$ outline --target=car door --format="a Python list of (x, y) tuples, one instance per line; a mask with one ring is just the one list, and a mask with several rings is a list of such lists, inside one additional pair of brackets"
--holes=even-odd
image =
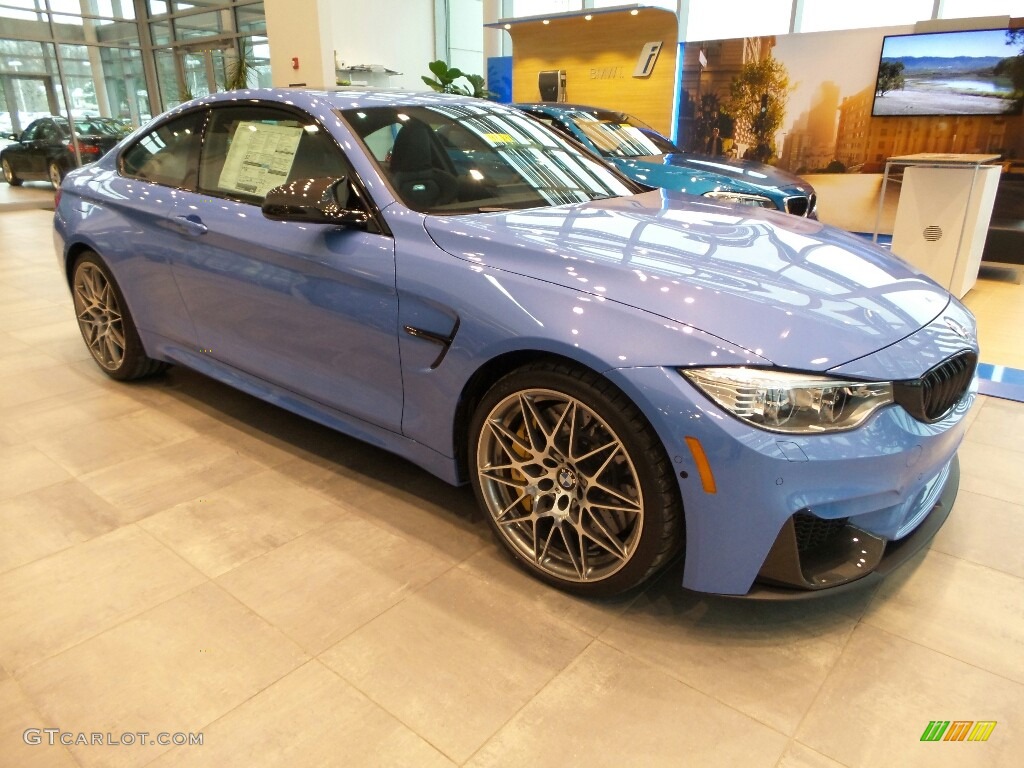
[(57, 124), (51, 119), (45, 119), (40, 121), (33, 145), (28, 154), (28, 172), (37, 176), (43, 176), (47, 174), (49, 161), (65, 153), (65, 134)]
[(191, 245), (180, 241), (178, 230), (172, 227), (171, 211), (184, 190), (196, 188), (199, 143), (207, 112), (200, 108), (166, 120), (148, 129), (121, 153), (116, 172), (99, 172), (92, 182), (104, 188), (103, 205), (110, 215), (102, 218), (104, 227), (92, 235), (100, 251), (110, 259), (126, 296), (146, 297), (131, 307), (133, 319), (141, 329), (191, 349), (196, 345), (195, 331), (172, 274), (171, 264), (179, 255), (176, 250)]
[(213, 109), (204, 138), (197, 192), (182, 194), (175, 204), (171, 219), (186, 247), (180, 249), (172, 269), (198, 333), (201, 350), (218, 361), (324, 405), (395, 431), (400, 430), (402, 398), (397, 332), (398, 309), (393, 239), (387, 234), (346, 227), (268, 220), (262, 216), (260, 204), (268, 189), (298, 178), (353, 176), (345, 156), (325, 128), (305, 114), (266, 106), (228, 106)]
[(37, 120), (29, 125), (19, 136), (17, 141), (4, 150), (4, 156), (15, 175), (23, 177), (30, 177), (39, 172), (32, 170), (32, 157), (37, 144), (37, 136), (41, 131), (43, 120)]

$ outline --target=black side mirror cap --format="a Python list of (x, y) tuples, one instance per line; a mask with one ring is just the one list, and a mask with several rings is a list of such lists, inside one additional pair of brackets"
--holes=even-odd
[(349, 185), (346, 177), (323, 177), (312, 179), (298, 179), (272, 189), (266, 194), (261, 210), (265, 217), (272, 220), (312, 223), (368, 229), (370, 218), (365, 211), (347, 208), (349, 195)]

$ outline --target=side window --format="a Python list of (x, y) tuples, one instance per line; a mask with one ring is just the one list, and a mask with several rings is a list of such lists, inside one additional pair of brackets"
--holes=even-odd
[(33, 123), (21, 133), (20, 139), (22, 142), (26, 142), (38, 140), (39, 129), (41, 124), (39, 123)]
[(41, 124), (36, 133), (37, 140), (52, 144), (60, 141), (62, 137), (61, 133), (55, 124), (48, 121)]
[(200, 164), (199, 185), (201, 191), (259, 205), (271, 189), (296, 179), (348, 176), (350, 172), (341, 152), (326, 131), (311, 118), (304, 118), (296, 113), (264, 107), (244, 107), (214, 108), (206, 135)]
[(195, 172), (201, 126), (205, 112), (194, 112), (163, 124), (143, 136), (121, 155), (120, 168), (123, 175), (178, 188), (192, 188), (195, 182)]

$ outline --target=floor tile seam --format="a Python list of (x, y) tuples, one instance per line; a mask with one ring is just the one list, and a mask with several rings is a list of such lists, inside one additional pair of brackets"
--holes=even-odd
[[(579, 626), (574, 622), (544, 605), (536, 605), (528, 600), (531, 608), (543, 614), (549, 619), (578, 632), (592, 639), (597, 639), (606, 628), (596, 633)], [(477, 553), (463, 560), (455, 566), (460, 572), (485, 587), (490, 587), (492, 583), (477, 574), (469, 567), (465, 567), (472, 558), (482, 550), (478, 550)], [(517, 595), (521, 594), (515, 590), (498, 587), (499, 590)], [(505, 551), (499, 550), (494, 556), (508, 558), (509, 556)], [(515, 568), (520, 575), (524, 572), (514, 563), (509, 563), (509, 566)], [(641, 596), (639, 594), (629, 602), (630, 606)], [(546, 589), (558, 590), (556, 588), (545, 584)], [(623, 611), (628, 610), (628, 605)]]
[[(974, 445), (982, 446), (998, 450), (1007, 450), (1022, 454), (1022, 459), (1024, 459), (1024, 443), (1018, 448), (1006, 445), (997, 441), (989, 439), (979, 439), (975, 437), (969, 437), (965, 435), (964, 442), (968, 441)], [(974, 427), (976, 423), (971, 423), (970, 428)], [(1014, 402), (1023, 402), (1021, 401), (1011, 401)]]
[(840, 761), (801, 741), (796, 736), (792, 736), (788, 741), (779, 759), (773, 768), (786, 768), (782, 761), (784, 760), (789, 749), (793, 744), (798, 745), (820, 757), (843, 768), (854, 768), (848, 764)]
[[(319, 651), (311, 650), (299, 639), (295, 637), (255, 607), (250, 605), (226, 587), (220, 583), (220, 579), (234, 571), (233, 569), (210, 580), (242, 606), (279, 632), (311, 658), (319, 659), (323, 655), (355, 633), (386, 614), (435, 581), (454, 569), (455, 565), (450, 565), (445, 569), (416, 589), (407, 590), (397, 601), (389, 605), (378, 613), (331, 642), (327, 647)], [(247, 562), (253, 562), (271, 553), (264, 552)], [(301, 535), (295, 539), (299, 539), (314, 532), (310, 531)]]
[[(576, 654), (560, 667), (519, 707), (488, 736), (464, 761), (460, 762), (407, 723), (352, 680), (329, 665), (322, 657), (357, 632), (383, 617), (459, 566), (454, 565), (417, 589), (409, 592), (400, 600), (340, 638), (314, 657), (379, 707), (398, 720), (437, 750), (442, 755), (457, 765), (464, 765), (514, 717), (556, 678), (570, 666), (597, 640), (595, 636), (563, 618), (552, 614), (542, 609), (546, 616), (575, 631), (587, 638), (587, 642)], [(487, 582), (466, 569), (459, 569), (461, 573), (486, 586)]]
[(22, 567), (34, 564), (46, 558), (63, 553), (76, 546), (92, 541), (101, 536), (106, 535), (124, 526), (120, 526), (108, 530), (77, 542), (70, 543), (59, 549), (48, 552), (32, 560), (27, 561), (6, 569), (0, 567), (0, 578)]
[[(75, 479), (79, 480), (91, 475), (113, 469), (126, 461), (132, 461), (146, 456), (155, 451), (166, 449), (201, 436), (197, 434), (156, 444), (147, 450), (132, 453), (128, 459), (119, 459), (113, 463), (101, 466), (82, 472), (78, 472), (57, 456), (45, 449), (45, 439), (43, 447), (36, 443), (40, 438), (32, 438), (26, 443), (55, 463)], [(125, 414), (110, 418), (117, 419)], [(129, 413), (136, 413), (136, 410)]]
[[(31, 713), (37, 717), (38, 727), (43, 728), (54, 727), (45, 721), (42, 713), (36, 703), (29, 695), (19, 680), (15, 679), (12, 675), (9, 679), (16, 687), (21, 694), (22, 698), (27, 702), (31, 710)], [(74, 765), (81, 766), (81, 763), (75, 757), (73, 753), (63, 742), (60, 746), (65, 755), (69, 757)], [(22, 736), (25, 736), (23, 731)]]
[[(188, 587), (184, 588), (163, 600), (143, 607), (138, 610), (123, 617), (109, 626), (77, 641), (27, 665), (14, 670), (8, 670), (13, 678), (21, 679), (34, 668), (111, 631), (202, 586), (213, 581), (154, 536), (132, 522), (119, 527), (79, 544), (83, 544), (124, 529), (130, 527), (135, 527), (144, 535), (150, 537), (158, 544), (169, 551), (172, 556), (202, 577), (203, 581)], [(37, 563), (41, 560), (61, 553), (54, 553), (21, 567)], [(6, 573), (13, 573), (15, 569)]]
[(874, 594), (866, 600), (863, 608), (844, 639), (837, 655), (828, 668), (801, 717), (794, 727), (791, 739), (827, 758), (843, 765), (846, 765), (834, 757), (826, 754), (799, 741), (799, 735), (810, 714), (815, 708), (822, 694), (832, 675), (841, 662), (847, 652), (859, 626), (864, 623), (864, 618), (871, 606), (879, 597), (880, 587), (874, 587)]
[[(758, 724), (787, 739), (792, 738), (794, 734), (789, 734), (775, 725), (765, 722), (755, 715), (745, 711), (734, 704), (724, 700), (719, 696), (696, 685), (691, 681), (687, 681), (671, 668), (649, 658), (637, 655), (628, 650), (619, 647), (599, 636), (594, 642), (599, 642), (606, 647), (630, 657), (636, 662), (651, 669), (664, 674), (673, 680), (700, 695), (708, 698), (749, 720)], [(780, 753), (780, 759), (784, 753)]]
[(907, 637), (897, 632), (872, 622), (869, 618), (865, 618), (860, 623), (876, 631), (898, 639), (916, 646), (920, 648), (939, 655), (963, 665), (1000, 679), (1009, 683), (1013, 686), (1020, 688), (1022, 696), (1024, 696), (1024, 680), (1018, 681), (1001, 673), (981, 666), (973, 662), (959, 658), (947, 651), (933, 647), (913, 638)]
[[(1019, 500), (1013, 500), (1003, 496), (995, 495), (984, 490), (980, 490), (976, 488), (964, 488), (962, 483), (963, 477), (963, 465), (961, 462), (961, 484), (960, 489), (984, 498), (1013, 506), (1024, 506)], [(953, 511), (957, 508), (954, 500)]]
[[(1024, 582), (1024, 575), (1014, 573), (995, 566), (972, 559), (956, 553), (949, 552), (942, 548), (941, 543), (937, 543), (933, 540), (928, 547), (928, 551), (933, 551), (956, 559), (1014, 579)], [(1024, 515), (1024, 507), (1021, 507), (1021, 514)], [(1024, 589), (1024, 583), (1021, 588)]]
[[(203, 434), (197, 434), (192, 436), (155, 446), (148, 450), (137, 453), (128, 458), (121, 461), (116, 464), (82, 473), (73, 477), (87, 487), (91, 492), (113, 506), (125, 512), (131, 512), (131, 508), (122, 506), (99, 490), (90, 485), (96, 478), (122, 465), (149, 459), (155, 455), (170, 448), (178, 447), (188, 442), (202, 438)], [(232, 484), (229, 482), (222, 485), (213, 485), (202, 489), (197, 495), (175, 501), (170, 506), (161, 508), (145, 514), (140, 520), (178, 505), (195, 501), (203, 496)], [(259, 464), (252, 460), (235, 452), (233, 456)], [(216, 462), (231, 458), (227, 455), (215, 457)], [(168, 464), (168, 459), (158, 462), (162, 465)], [(188, 476), (194, 476), (195, 471)], [(168, 478), (173, 481), (178, 478)]]
[[(289, 674), (310, 659), (317, 658), (318, 654), (311, 651), (271, 619), (265, 616), (238, 596), (228, 589), (216, 579), (208, 579), (208, 583), (213, 585), (216, 589), (246, 611), (254, 616), (301, 652), (304, 659), (300, 664), (285, 674)], [(196, 585), (195, 589), (204, 585)]]
[(600, 643), (607, 648), (612, 648), (597, 637), (588, 635), (589, 639), (585, 646), (549, 677), (542, 685), (499, 725), (489, 735), (460, 765), (468, 765), (490, 743), (525, 709), (530, 705), (559, 678), (573, 667), (579, 664), (581, 659), (596, 643)]
[[(208, 722), (195, 726), (193, 733), (203, 733), (205, 739), (205, 734), (208, 729), (227, 717), (243, 706), (304, 667), (318, 660), (311, 657), (300, 662), (298, 666), (283, 674), (278, 678), (269, 682), (263, 687), (255, 691), (233, 706), (218, 715)], [(162, 759), (174, 750), (169, 749), (157, 755), (152, 759), (142, 764), (141, 768), (151, 765)]]
[(368, 702), (380, 711), (386, 714), (396, 722), (434, 749), (437, 753), (455, 765), (462, 765), (431, 740), (427, 735), (420, 733), (412, 724), (408, 723), (397, 713), (393, 712), (382, 703), (377, 700), (355, 682), (349, 679), (343, 674), (326, 663), (321, 657), (329, 648), (311, 660), (317, 663), (363, 697)]
[(166, 540), (156, 531), (151, 531), (142, 524), (151, 518), (164, 513), (173, 511), (177, 506), (194, 503), (200, 496), (195, 499), (177, 503), (165, 509), (153, 513), (131, 523), (137, 525), (174, 552), (182, 559), (205, 576), (210, 581), (214, 581), (263, 556), (269, 554), (286, 545), (308, 534), (316, 532), (336, 521), (327, 521), (313, 528), (298, 533), (294, 536), (272, 548), (256, 554), (243, 561), (237, 563), (227, 570), (214, 574), (209, 574), (199, 565), (193, 562), (184, 554), (179, 552), (174, 544)]
[[(338, 508), (344, 517), (355, 518), (388, 535), (396, 537), (404, 542), (426, 550), (440, 559), (450, 563), (454, 567), (461, 566), (480, 552), (484, 545), (482, 544), (470, 554), (460, 559), (446, 553), (430, 544), (420, 537), (410, 537), (402, 533), (398, 533), (384, 525), (378, 524), (379, 516), (374, 515), (368, 510), (357, 507), (353, 508), (341, 507), (336, 500), (320, 489), (303, 485), (305, 489), (322, 499), (333, 508)], [(341, 518), (324, 522), (317, 530), (339, 523)], [(378, 491), (373, 492), (378, 493), (388, 499), (387, 491)], [(436, 579), (431, 579), (428, 583), (432, 583)]]
[[(972, 438), (969, 434), (965, 434), (961, 447), (964, 443), (968, 443), (979, 446), (983, 446), (989, 448), (995, 448), (1002, 450), (1009, 451), (1016, 454), (1020, 454), (1020, 464), (1017, 466), (1024, 466), (1024, 448), (1018, 449), (1000, 445), (993, 445), (989, 443), (980, 441)], [(972, 423), (971, 427), (975, 426)]]

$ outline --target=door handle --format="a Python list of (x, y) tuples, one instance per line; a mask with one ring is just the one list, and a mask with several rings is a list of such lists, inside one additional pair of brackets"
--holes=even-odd
[(199, 236), (208, 232), (208, 227), (204, 224), (199, 216), (190, 213), (190, 215), (174, 217), (173, 224), (178, 230), (187, 235), (195, 236)]

